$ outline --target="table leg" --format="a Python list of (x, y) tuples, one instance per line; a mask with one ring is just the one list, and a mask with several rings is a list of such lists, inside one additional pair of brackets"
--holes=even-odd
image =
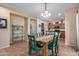
[(48, 43), (45, 43), (44, 46), (44, 56), (48, 56)]

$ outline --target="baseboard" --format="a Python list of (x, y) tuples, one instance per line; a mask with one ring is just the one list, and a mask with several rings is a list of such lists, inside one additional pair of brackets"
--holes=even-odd
[(75, 45), (65, 44), (66, 46), (75, 47)]
[(6, 48), (11, 46), (9, 45), (4, 46), (0, 47), (0, 49)]
[(28, 42), (25, 40), (18, 40), (16, 41), (15, 41), (12, 43), (9, 44), (12, 45), (16, 43), (24, 42)]

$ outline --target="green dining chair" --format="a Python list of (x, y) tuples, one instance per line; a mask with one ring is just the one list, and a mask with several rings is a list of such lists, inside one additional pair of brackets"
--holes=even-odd
[(51, 50), (52, 50), (52, 55), (53, 55), (57, 56), (58, 52), (58, 43), (59, 37), (58, 33), (55, 33), (52, 40), (53, 40), (50, 44), (49, 42), (48, 49)]
[[(35, 39), (37, 39), (37, 38), (42, 36), (42, 33), (40, 32), (36, 32), (29, 34), (35, 36)], [(37, 46), (42, 47), (44, 46), (42, 44), (38, 42), (37, 45)]]
[(54, 35), (54, 32), (48, 32), (48, 35)]
[(31, 35), (28, 35), (29, 43), (29, 55), (33, 54), (32, 53), (33, 50), (36, 54), (37, 54), (41, 52), (43, 49), (43, 47), (39, 47), (37, 44), (36, 39), (35, 41), (35, 36)]
[(38, 32), (38, 37), (39, 37), (43, 36), (42, 32)]
[(30, 34), (35, 36), (36, 39), (38, 37), (38, 33), (36, 32)]

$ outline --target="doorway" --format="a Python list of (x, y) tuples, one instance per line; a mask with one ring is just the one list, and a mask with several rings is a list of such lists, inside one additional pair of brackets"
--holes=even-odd
[(31, 19), (30, 24), (30, 33), (34, 33), (37, 32), (37, 20), (33, 19)]
[(44, 23), (41, 23), (41, 31), (43, 35), (45, 34), (44, 31)]

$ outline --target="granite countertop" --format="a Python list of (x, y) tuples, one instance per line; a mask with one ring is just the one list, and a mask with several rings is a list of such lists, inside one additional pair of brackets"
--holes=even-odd
[(47, 30), (50, 31), (55, 31), (56, 30), (65, 31), (65, 29), (53, 29), (51, 30)]

